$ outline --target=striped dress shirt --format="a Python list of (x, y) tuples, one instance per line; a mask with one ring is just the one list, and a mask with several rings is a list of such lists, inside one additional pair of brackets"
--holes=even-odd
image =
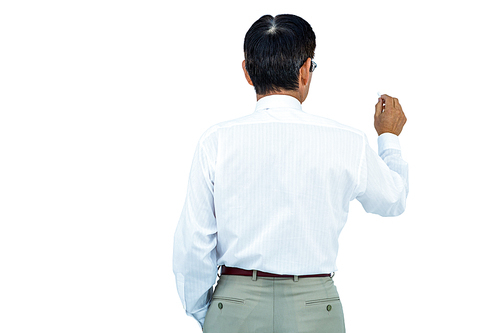
[(397, 216), (404, 212), (409, 188), (407, 163), (402, 159), (398, 136), (386, 132), (378, 137), (378, 155), (370, 147), (366, 136), (363, 132), (329, 119), (304, 112), (299, 101), (293, 97), (284, 95), (271, 95), (260, 99), (253, 114), (214, 125), (205, 131), (198, 142), (192, 162), (184, 206), (174, 235), (173, 267), (178, 292), (186, 313), (196, 319), (202, 328), (216, 280), (218, 265), (258, 270), (277, 274), (302, 275), (335, 272), (338, 249), (338, 237), (346, 222), (350, 201), (357, 199), (367, 212), (385, 216)]

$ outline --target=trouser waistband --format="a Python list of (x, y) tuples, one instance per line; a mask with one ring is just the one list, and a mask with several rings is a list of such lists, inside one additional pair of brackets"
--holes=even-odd
[(265, 272), (260, 271), (256, 270), (247, 270), (239, 268), (232, 267), (228, 267), (224, 265), (221, 268), (221, 275), (233, 275), (252, 276), (255, 280), (257, 276), (262, 277), (267, 277), (290, 278), (294, 278), (294, 280), (298, 278), (321, 277), (333, 277), (334, 273), (329, 274), (327, 273), (323, 274), (303, 275), (283, 275)]

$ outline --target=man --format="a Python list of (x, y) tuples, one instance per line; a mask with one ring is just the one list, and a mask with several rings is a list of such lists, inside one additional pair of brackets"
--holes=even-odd
[[(338, 237), (347, 220), (349, 201), (358, 199), (366, 211), (384, 216), (396, 216), (404, 212), (408, 190), (408, 166), (402, 158), (398, 139), (406, 120), (398, 100), (387, 95), (380, 97), (375, 107), (375, 129), (379, 135), (378, 146), (379, 156), (369, 147), (367, 137), (363, 132), (328, 119), (312, 115), (302, 110), (301, 104), (307, 97), (314, 69), (315, 33), (306, 21), (294, 15), (265, 15), (255, 22), (245, 36), (243, 70), (248, 83), (254, 86), (257, 96), (255, 112), (247, 116), (213, 125), (200, 137), (192, 163), (184, 208), (175, 233), (173, 265), (179, 295), (187, 314), (195, 318), (206, 333), (243, 332), (345, 332), (343, 310), (332, 276), (337, 269)], [(222, 274), (213, 293), (219, 266)], [(227, 105), (233, 108), (243, 107), (239, 105)]]

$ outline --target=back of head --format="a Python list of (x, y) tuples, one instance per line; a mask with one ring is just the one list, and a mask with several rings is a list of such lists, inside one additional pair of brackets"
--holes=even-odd
[(298, 89), (299, 70), (308, 58), (313, 58), (316, 45), (314, 32), (308, 22), (297, 16), (288, 14), (274, 16), (268, 15), (263, 16), (252, 25), (245, 36), (244, 44), (245, 66), (258, 95), (263, 95), (284, 90), (294, 90)]

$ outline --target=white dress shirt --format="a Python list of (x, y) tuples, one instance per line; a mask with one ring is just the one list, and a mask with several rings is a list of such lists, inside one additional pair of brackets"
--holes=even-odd
[(409, 187), (407, 163), (402, 159), (398, 137), (387, 132), (378, 137), (378, 156), (369, 146), (367, 138), (363, 132), (332, 120), (304, 112), (299, 101), (293, 97), (284, 95), (272, 95), (259, 99), (254, 113), (240, 118), (220, 123), (209, 128), (200, 138), (192, 162), (185, 201), (174, 237), (173, 268), (179, 295), (187, 314), (195, 318), (202, 326), (211, 299), (219, 265), (258, 270), (278, 274), (303, 275), (335, 272), (338, 249), (338, 237), (346, 222), (350, 201), (357, 198), (367, 212), (387, 216), (396, 216), (404, 212)]

